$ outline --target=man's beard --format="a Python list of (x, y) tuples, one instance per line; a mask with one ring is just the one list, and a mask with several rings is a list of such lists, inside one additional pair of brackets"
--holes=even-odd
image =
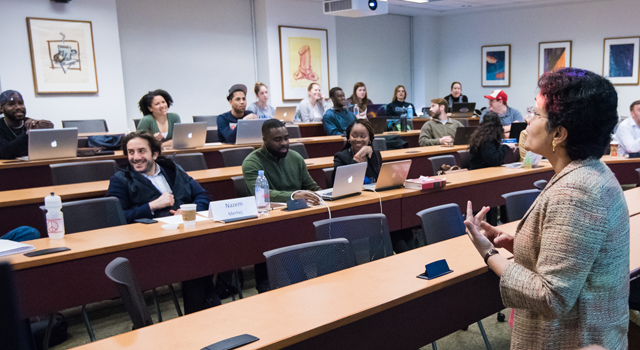
[(274, 156), (279, 159), (285, 158), (287, 156), (289, 148), (287, 146), (286, 151), (282, 152), (281, 153), (279, 149), (273, 149), (269, 147), (267, 147), (267, 150)]

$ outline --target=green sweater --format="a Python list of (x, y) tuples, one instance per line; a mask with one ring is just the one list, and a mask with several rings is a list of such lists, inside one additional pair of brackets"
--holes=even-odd
[(428, 146), (439, 145), (440, 143), (439, 139), (445, 136), (450, 136), (454, 139), (456, 132), (456, 128), (464, 126), (460, 122), (454, 119), (449, 118), (445, 124), (444, 124), (439, 121), (434, 119), (426, 123), (422, 126), (419, 138), (419, 146)]
[[(153, 135), (156, 133), (160, 132), (157, 123), (155, 119), (152, 115), (145, 115), (140, 121), (136, 131), (145, 131)], [(174, 113), (167, 113), (168, 127), (168, 132), (166, 137), (161, 141), (167, 141), (172, 139), (173, 133), (173, 127), (175, 123), (181, 123), (181, 120), (178, 114)]]
[(255, 190), (254, 186), (259, 170), (264, 170), (270, 189), (270, 200), (273, 202), (285, 202), (291, 199), (291, 195), (294, 191), (301, 190), (305, 190), (316, 191), (321, 189), (312, 178), (309, 173), (303, 158), (297, 151), (290, 150), (285, 158), (278, 159), (269, 152), (264, 146), (252, 152), (243, 162), (242, 167), (244, 179), (251, 194), (255, 195)]

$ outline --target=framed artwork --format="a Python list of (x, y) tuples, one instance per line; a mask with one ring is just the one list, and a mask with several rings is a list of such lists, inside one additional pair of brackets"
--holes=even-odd
[(640, 43), (640, 37), (625, 37), (621, 38), (604, 38), (603, 69), (603, 76), (609, 79), (615, 85), (640, 85), (638, 72), (640, 65), (639, 61)]
[(510, 87), (510, 52), (511, 48), (510, 43), (506, 45), (502, 45), (482, 46), (481, 50), (482, 54), (481, 59), (482, 71), (482, 87)]
[(88, 93), (93, 94), (98, 93), (98, 86), (92, 30), (92, 25), (90, 21), (82, 21), (36, 18), (26, 17), (30, 49), (35, 94), (65, 94)]
[(553, 42), (539, 42), (539, 49), (538, 72), (538, 77), (547, 72), (556, 70), (567, 67), (571, 67), (572, 41), (557, 41)]
[(298, 101), (307, 97), (307, 89), (310, 83), (318, 83), (321, 87), (324, 98), (328, 98), (330, 86), (329, 77), (328, 50), (328, 31), (324, 29), (319, 29), (283, 26), (279, 26), (281, 76), (283, 101)]

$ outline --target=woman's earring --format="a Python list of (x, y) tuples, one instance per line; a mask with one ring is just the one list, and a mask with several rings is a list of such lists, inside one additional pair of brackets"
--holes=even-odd
[(553, 153), (555, 153), (556, 143), (555, 141), (552, 141)]

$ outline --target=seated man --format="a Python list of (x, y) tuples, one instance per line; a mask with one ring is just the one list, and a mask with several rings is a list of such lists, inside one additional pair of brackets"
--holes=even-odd
[(354, 114), (346, 108), (347, 104), (345, 95), (342, 89), (338, 87), (334, 87), (330, 91), (329, 95), (333, 103), (333, 108), (327, 110), (324, 115), (322, 122), (327, 135), (340, 135), (345, 134), (347, 128), (356, 118)]
[(621, 122), (616, 130), (615, 137), (619, 142), (618, 154), (623, 156), (632, 153), (640, 152), (640, 100), (636, 100), (630, 106), (630, 117)]
[(508, 95), (502, 90), (495, 90), (489, 95), (483, 96), (489, 100), (489, 109), (484, 110), (480, 118), (480, 122), (481, 124), (485, 114), (491, 111), (497, 113), (504, 128), (505, 134), (505, 138), (510, 136), (508, 135), (511, 123), (516, 122), (525, 122), (525, 121), (520, 112), (514, 108), (508, 107), (507, 103)]
[[(111, 177), (107, 195), (119, 198), (127, 223), (132, 223), (137, 219), (181, 215), (180, 205), (194, 203), (199, 211), (207, 210), (211, 199), (209, 193), (204, 189), (180, 167), (172, 161), (160, 156), (161, 152), (161, 145), (152, 135), (145, 132), (134, 132), (122, 137), (123, 152), (128, 156), (129, 164), (117, 172)], [(221, 305), (221, 301), (215, 293), (211, 275), (196, 279), (183, 282), (183, 294), (185, 314), (195, 312), (213, 306)]]
[[(244, 179), (250, 193), (255, 196), (255, 183), (259, 170), (263, 170), (269, 184), (270, 202), (285, 202), (291, 199), (292, 193), (294, 199), (304, 199), (314, 205), (319, 204), (319, 199), (308, 191), (316, 191), (321, 189), (312, 178), (301, 155), (294, 151), (289, 151), (289, 138), (287, 129), (283, 123), (276, 119), (269, 119), (262, 125), (263, 146), (250, 154), (243, 162), (242, 167)], [(269, 290), (269, 286), (265, 262), (255, 265), (256, 290), (261, 293)]]
[(419, 146), (428, 146), (452, 144), (457, 128), (463, 126), (459, 121), (449, 118), (446, 113), (448, 106), (447, 100), (440, 98), (432, 100), (430, 109), (433, 119), (426, 123), (422, 126), (419, 138)]
[(5, 115), (0, 121), (0, 159), (11, 159), (28, 155), (28, 135), (30, 129), (48, 129), (53, 128), (53, 124), (49, 121), (31, 119), (26, 117), (26, 109), (22, 95), (18, 91), (12, 90), (8, 90), (0, 93), (0, 114)]
[(218, 137), (220, 142), (225, 143), (235, 144), (237, 132), (237, 120), (242, 119), (258, 119), (258, 117), (250, 111), (246, 111), (246, 97), (247, 89), (245, 85), (241, 84), (235, 84), (228, 90), (227, 99), (231, 107), (230, 111), (222, 114), (217, 117)]

